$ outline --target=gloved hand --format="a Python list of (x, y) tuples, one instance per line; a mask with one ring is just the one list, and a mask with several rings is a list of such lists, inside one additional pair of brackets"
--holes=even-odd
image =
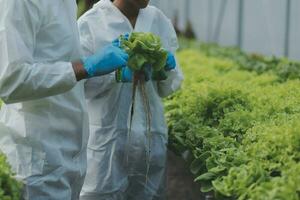
[(132, 82), (133, 80), (133, 73), (131, 69), (127, 66), (123, 68), (118, 70), (114, 73), (116, 73), (116, 80), (117, 82), (121, 82), (125, 83)]
[[(134, 77), (134, 72), (127, 66), (123, 68), (116, 71), (116, 78), (117, 82), (132, 82)], [(151, 66), (146, 66), (142, 71), (136, 72), (136, 74), (135, 75), (142, 80), (147, 81), (149, 81), (151, 78), (152, 74), (152, 70)]]
[(168, 77), (166, 71), (168, 71), (172, 70), (176, 68), (176, 63), (175, 56), (172, 54), (174, 53), (168, 52), (168, 55), (165, 67), (163, 67), (165, 68), (159, 71), (153, 72), (152, 76), (152, 80), (161, 81), (166, 80)]
[(84, 67), (87, 72), (89, 77), (99, 76), (111, 73), (117, 69), (127, 66), (126, 65), (129, 57), (127, 53), (118, 47), (114, 46), (113, 44), (109, 44), (99, 51), (93, 55), (89, 57), (81, 59)]
[(172, 70), (176, 68), (176, 63), (175, 56), (172, 54), (174, 53), (168, 52), (167, 62), (166, 63), (165, 70), (168, 71)]
[[(121, 42), (120, 38), (115, 39), (112, 43), (113, 45), (117, 47), (121, 47)], [(123, 35), (122, 36), (126, 39), (124, 40), (128, 40), (130, 36), (130, 35), (131, 34), (127, 33)]]

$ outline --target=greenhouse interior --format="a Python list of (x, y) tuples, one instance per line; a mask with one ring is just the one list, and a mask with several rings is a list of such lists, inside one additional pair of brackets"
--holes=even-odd
[(215, 200), (300, 200), (300, 0), (75, 0), (41, 2), (37, 0), (0, 0), (0, 200)]

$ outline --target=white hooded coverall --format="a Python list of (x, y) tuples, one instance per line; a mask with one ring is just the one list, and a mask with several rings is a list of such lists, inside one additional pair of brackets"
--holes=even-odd
[[(148, 143), (145, 112), (140, 91), (137, 91), (131, 136), (128, 138), (131, 105), (132, 83), (116, 83), (115, 77), (114, 73), (98, 78), (93, 78), (87, 81), (85, 85), (85, 89), (90, 120), (90, 136), (88, 146), (88, 164), (87, 173), (80, 199), (83, 200), (154, 200), (165, 199), (165, 180), (167, 137), (167, 128), (164, 117), (164, 111), (161, 97), (165, 97), (179, 89), (183, 77), (178, 65), (175, 70), (168, 72), (168, 79), (160, 82), (150, 81), (146, 83), (146, 90), (148, 94), (150, 105), (152, 118), (151, 123), (151, 130), (152, 134), (151, 143), (150, 169), (148, 175), (148, 180), (146, 183), (145, 179), (147, 168), (147, 158), (146, 153), (148, 149)], [(108, 44), (114, 39), (125, 33), (138, 32), (151, 32), (161, 37), (164, 48), (174, 53), (178, 47), (177, 38), (176, 34), (170, 20), (166, 18), (161, 11), (154, 7), (150, 6), (140, 11), (135, 28), (133, 28), (129, 21), (110, 0), (101, 0), (90, 10), (79, 19), (79, 28), (81, 43), (85, 55), (90, 55), (94, 53), (98, 47)]]
[(0, 110), (0, 150), (5, 153), (17, 177), (24, 182), (24, 200), (74, 200), (78, 199), (86, 171), (86, 148), (88, 132), (88, 121), (84, 96), (83, 83), (77, 83), (75, 75), (70, 61), (80, 58), (80, 47), (78, 29), (76, 20), (77, 10), (76, 0), (0, 0), (0, 96), (6, 104)]

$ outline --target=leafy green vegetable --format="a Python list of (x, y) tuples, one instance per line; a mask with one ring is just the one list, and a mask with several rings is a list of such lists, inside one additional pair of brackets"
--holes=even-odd
[(300, 113), (300, 81), (297, 77), (298, 64), (284, 59), (268, 58), (257, 55), (240, 54), (240, 50), (217, 47), (209, 47), (205, 50), (194, 44), (194, 49), (183, 50), (178, 54), (185, 76), (182, 90), (174, 94), (165, 101), (166, 115), (169, 128), (169, 142), (170, 148), (179, 154), (190, 152), (189, 156), (190, 170), (196, 176), (195, 180), (201, 183), (201, 191), (206, 192), (214, 191), (216, 199), (245, 200), (300, 200), (300, 194), (300, 127), (299, 123)]
[(127, 41), (122, 35), (121, 38), (122, 48), (126, 50), (129, 55), (128, 65), (133, 71), (137, 71), (141, 70), (144, 66), (148, 65), (152, 66), (154, 72), (157, 72), (163, 70), (167, 59), (167, 51), (163, 49), (161, 41), (159, 37), (151, 33), (133, 32)]
[(255, 72), (259, 74), (267, 73), (271, 73), (277, 76), (277, 81), (282, 82), (295, 79), (300, 79), (300, 62), (291, 61), (286, 58), (268, 57), (257, 54), (248, 54), (235, 47), (222, 47), (216, 44), (206, 43), (200, 43), (192, 40), (188, 40), (180, 37), (180, 43), (181, 49), (185, 49), (190, 48), (199, 50), (207, 56), (213, 59), (218, 58), (223, 60), (227, 60), (231, 62), (240, 69), (243, 70), (251, 71)]
[(6, 162), (5, 156), (0, 153), (0, 199), (3, 200), (19, 200), (21, 196), (21, 184), (14, 179), (10, 168)]

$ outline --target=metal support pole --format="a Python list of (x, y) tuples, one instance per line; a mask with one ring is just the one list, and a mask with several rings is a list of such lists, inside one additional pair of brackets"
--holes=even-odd
[(226, 9), (228, 1), (229, 0), (222, 0), (217, 20), (216, 26), (215, 28), (213, 40), (218, 43), (219, 42), (221, 30), (224, 19)]
[(241, 49), (243, 45), (243, 33), (244, 25), (243, 27), (244, 19), (244, 0), (239, 0), (239, 4), (238, 17), (238, 31), (237, 44)]
[(208, 16), (207, 32), (207, 41), (210, 42), (211, 42), (212, 38), (213, 28), (213, 0), (207, 0), (208, 2), (208, 13), (207, 18)]
[(290, 52), (289, 53), (290, 43), (290, 27), (291, 23), (290, 25), (291, 17), (291, 7), (292, 5), (291, 0), (287, 0), (286, 7), (286, 25), (285, 30), (286, 28), (285, 33), (285, 56), (288, 57)]

